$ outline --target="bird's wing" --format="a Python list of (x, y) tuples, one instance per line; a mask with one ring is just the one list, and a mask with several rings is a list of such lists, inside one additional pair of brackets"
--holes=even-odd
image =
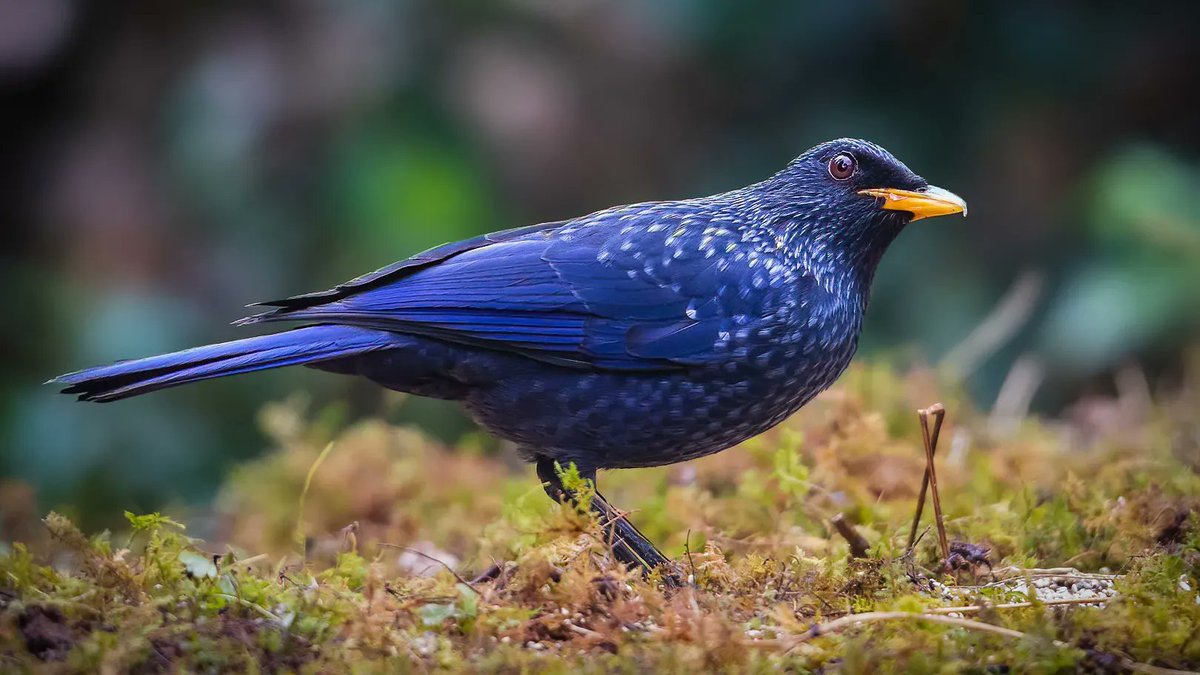
[(401, 263), (367, 283), (358, 280), (331, 291), (273, 304), (280, 308), (244, 321), (297, 320), (337, 323), (426, 335), (455, 342), (522, 354), (544, 361), (581, 368), (616, 370), (670, 370), (726, 358), (730, 333), (759, 317), (781, 294), (781, 278), (772, 278), (771, 270), (781, 268), (763, 252), (741, 245), (738, 233), (710, 224), (636, 213), (626, 221), (614, 216), (553, 229), (528, 231), (470, 246), (448, 244), (451, 254), (431, 262)]
[[(396, 282), (421, 270), (468, 251), (535, 233), (551, 231), (568, 221), (556, 221), (535, 225), (510, 229), (483, 235), (473, 238), (441, 245), (343, 283), (331, 289), (293, 296), (279, 300), (254, 303), (250, 306), (276, 307), (280, 313), (292, 310), (314, 306), (338, 300), (375, 287)], [(264, 317), (275, 312), (267, 312), (260, 316)]]

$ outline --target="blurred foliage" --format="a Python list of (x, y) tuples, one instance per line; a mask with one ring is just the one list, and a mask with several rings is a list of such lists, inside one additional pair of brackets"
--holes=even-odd
[[(62, 515), (13, 519), (23, 542), (0, 547), (0, 658), (10, 669), (73, 672), (276, 670), (303, 672), (779, 672), (1127, 672), (1200, 667), (1200, 425), (1200, 363), (1197, 358), (1177, 395), (1148, 402), (1117, 400), (1113, 409), (1141, 411), (1099, 435), (1084, 427), (1025, 420), (1015, 428), (1000, 427), (952, 391), (940, 444), (938, 480), (950, 538), (983, 547), (990, 565), (941, 572), (935, 534), (923, 536), (911, 557), (904, 550), (924, 463), (914, 408), (941, 387), (930, 370), (901, 375), (881, 364), (858, 364), (833, 390), (776, 429), (734, 450), (676, 467), (601, 473), (604, 492), (665, 548), (694, 586), (670, 593), (613, 564), (594, 519), (546, 499), (529, 470), (516, 473), (469, 441), (452, 448), (409, 428), (369, 419), (336, 433), (296, 402), (270, 406), (261, 417), (275, 449), (238, 469), (220, 493), (218, 518), (207, 541), (192, 538), (191, 518), (128, 513), (121, 528), (89, 537)], [(830, 521), (842, 513), (870, 545), (867, 557), (854, 558)], [(901, 612), (895, 618), (815, 632), (811, 626), (866, 612)], [(946, 625), (920, 618), (926, 614), (961, 623)], [(0, 501), (19, 501), (0, 488)], [(1018, 633), (982, 632), (990, 626)]]
[(653, 2), (578, 0), (230, 3), (19, 1), (0, 3), (0, 281), (9, 292), (0, 340), (0, 474), (34, 483), (44, 506), (64, 509), (89, 526), (116, 523), (123, 509), (154, 510), (168, 500), (202, 503), (232, 465), (261, 453), (266, 441), (251, 421), (263, 402), (303, 388), (318, 409), (339, 400), (341, 423), (383, 411), (391, 421), (418, 421), (451, 442), (470, 430), (453, 406), (415, 401), (399, 407), (368, 385), (322, 374), (282, 372), (207, 384), (104, 407), (76, 405), (37, 383), (69, 369), (237, 337), (225, 324), (248, 302), (323, 288), (440, 242), (506, 227), (572, 216), (617, 203), (715, 192), (758, 180), (819, 140), (850, 134), (879, 141), (932, 181), (968, 198), (971, 218), (920, 223), (900, 238), (878, 274), (863, 350), (936, 365), (969, 337), (1023, 272), (1043, 280), (1016, 316), (954, 373), (982, 408), (1002, 399), (1009, 410), (1067, 414), (1133, 380), (1112, 377), (1137, 365), (1149, 390), (1176, 386), (1183, 352), (1200, 330), (1200, 131), (1191, 99), (1200, 82), (1197, 3), (987, 2)]

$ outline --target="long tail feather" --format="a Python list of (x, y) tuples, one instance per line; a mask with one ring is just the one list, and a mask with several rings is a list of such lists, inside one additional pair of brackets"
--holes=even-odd
[(59, 376), (48, 383), (66, 385), (62, 393), (78, 395), (79, 400), (103, 402), (113, 401), (161, 389), (197, 381), (279, 367), (320, 362), (387, 348), (393, 344), (396, 336), (388, 332), (334, 324), (303, 327), (284, 332), (194, 348), (172, 353), (92, 368)]

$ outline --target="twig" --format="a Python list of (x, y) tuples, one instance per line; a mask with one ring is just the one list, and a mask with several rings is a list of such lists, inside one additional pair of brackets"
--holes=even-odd
[[(911, 554), (915, 547), (918, 539), (917, 534), (927, 495), (929, 484), (929, 474), (928, 469), (929, 463), (927, 457), (927, 465), (926, 470), (923, 474), (921, 487), (919, 492), (916, 510), (906, 550), (906, 554)], [(935, 440), (940, 434), (940, 428), (937, 428), (933, 437)], [(936, 443), (934, 443), (933, 452), (936, 453)], [(922, 411), (918, 411), (919, 416)]]
[(1074, 568), (1061, 567), (1057, 568), (1021, 568), (1009, 566), (995, 570), (993, 575), (997, 580), (983, 586), (988, 587), (999, 585), (1014, 579), (1021, 579), (1026, 577), (1035, 578), (1052, 578), (1081, 580), (1083, 579), (1111, 581), (1121, 578), (1121, 575), (1111, 574), (1089, 573), (1081, 572)]
[[(1008, 603), (992, 605), (977, 605), (929, 608), (920, 613), (902, 613), (909, 615), (938, 615), (975, 613), (985, 610), (999, 610), (1028, 608), (1038, 606), (1050, 606), (1096, 604), (1101, 604), (1114, 599), (1110, 597), (1102, 598), (1077, 598), (1049, 600), (1036, 603), (1030, 602)], [(853, 623), (852, 619), (864, 616), (868, 614), (850, 614), (838, 618), (836, 621), (849, 621)], [(832, 625), (832, 621), (828, 624), (813, 627), (820, 632), (828, 632), (828, 626)], [(810, 639), (817, 636), (805, 634), (804, 639)], [(783, 629), (772, 629), (778, 633)], [(882, 612), (869, 613), (869, 614), (878, 614)]]
[[(62, 599), (53, 597), (48, 593), (36, 587), (30, 587), (31, 590), (40, 595), (47, 604), (62, 605), (84, 610), (97, 614), (104, 614), (101, 610), (82, 603), (81, 600), (91, 596), (95, 591), (95, 589), (90, 589), (71, 599)], [(7, 572), (7, 576), (14, 581), (18, 581), (18, 578), (10, 572)]]
[(852, 557), (857, 558), (863, 558), (867, 556), (870, 546), (868, 541), (847, 521), (842, 513), (838, 513), (831, 519), (831, 523), (839, 534), (848, 542)]
[(1005, 573), (1010, 575), (1022, 577), (1028, 575), (1037, 576), (1066, 576), (1084, 578), (1109, 579), (1118, 579), (1122, 575), (1097, 573), (1086, 573), (1072, 567), (1038, 568), (1023, 568), (1012, 566), (996, 569), (997, 574)]
[[(932, 499), (943, 562), (949, 558), (949, 548), (937, 483), (935, 457), (937, 444), (945, 414), (945, 408), (938, 402), (928, 408), (917, 411), (922, 432), (922, 438), (925, 450), (927, 466), (918, 500), (918, 504), (910, 537), (910, 550), (915, 541), (916, 533), (922, 513), (927, 489), (932, 492)], [(934, 429), (930, 431), (928, 419), (932, 415), (934, 419)]]
[[(1026, 638), (1028, 634), (1023, 632), (969, 619), (939, 615), (939, 614), (888, 611), (847, 615), (823, 624), (815, 624), (806, 633), (793, 637), (774, 640), (743, 640), (742, 645), (765, 648), (781, 648), (787, 654), (803, 643), (820, 636), (859, 626), (863, 624), (894, 620), (907, 620), (924, 621), (995, 634), (1016, 639)], [(1176, 670), (1137, 662), (1117, 654), (1124, 667), (1132, 671), (1154, 675), (1194, 675), (1193, 671)], [(1051, 640), (1054, 646), (1060, 648), (1071, 648), (1068, 643), (1058, 640)]]
[(482, 593), (469, 581), (463, 577), (449, 565), (444, 561), (414, 548), (393, 544), (386, 542), (380, 542), (380, 545), (405, 551), (421, 556), (442, 566), (448, 571), (461, 583), (466, 586), (478, 595), (482, 596)]
[(280, 617), (269, 610), (259, 605), (234, 595), (223, 593), (213, 593), (217, 597), (221, 597), (235, 602), (243, 606), (251, 608), (257, 611), (264, 616), (282, 625), (283, 621)]
[(579, 635), (596, 639), (603, 639), (604, 636), (598, 632), (575, 624), (569, 620), (566, 620), (563, 625), (569, 630)]
[(885, 621), (900, 620), (913, 620), (944, 624), (972, 630), (987, 632), (1018, 639), (1026, 636), (1022, 632), (974, 620), (936, 614), (895, 611), (881, 611), (847, 615), (822, 624), (815, 624), (805, 633), (780, 641), (785, 653), (793, 650), (802, 643), (827, 634), (834, 633), (863, 624)]
[(267, 553), (262, 553), (244, 559), (232, 561), (225, 566), (229, 568), (243, 566), (251, 566), (269, 557)]

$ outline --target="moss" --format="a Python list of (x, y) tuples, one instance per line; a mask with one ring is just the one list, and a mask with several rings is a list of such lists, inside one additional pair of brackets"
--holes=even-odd
[[(336, 434), (296, 405), (272, 405), (263, 415), (278, 450), (235, 471), (221, 495), (209, 542), (190, 537), (181, 517), (129, 513), (127, 532), (89, 536), (57, 513), (45, 517), (42, 538), (8, 545), (0, 557), (0, 656), (7, 670), (343, 671), (750, 672), (998, 671), (1033, 672), (1116, 671), (1133, 661), (1173, 668), (1200, 668), (1200, 478), (1185, 440), (1194, 437), (1194, 388), (1159, 402), (1135, 423), (1079, 444), (1078, 429), (1031, 419), (1002, 433), (926, 371), (901, 375), (883, 364), (854, 367), (840, 385), (772, 432), (728, 452), (679, 466), (600, 475), (605, 494), (666, 549), (696, 587), (670, 593), (612, 564), (589, 512), (546, 500), (531, 471), (510, 458), (444, 447), (413, 430), (368, 420)], [(950, 411), (939, 456), (939, 483), (950, 537), (986, 547), (995, 577), (984, 566), (942, 574), (935, 535), (925, 535), (911, 556), (904, 549), (924, 463), (914, 411), (942, 395)], [(1030, 569), (1066, 566), (1115, 576), (1084, 579), (1116, 593), (1102, 605), (1056, 604), (1049, 592), (1072, 593), (1073, 576), (1055, 580)], [(972, 604), (968, 619), (1019, 632), (1016, 637), (920, 619), (920, 612)], [(812, 626), (854, 612), (913, 613), (814, 636)], [(869, 558), (855, 558), (829, 522), (839, 513), (854, 525), (870, 545)], [(567, 466), (564, 480), (581, 482)]]

